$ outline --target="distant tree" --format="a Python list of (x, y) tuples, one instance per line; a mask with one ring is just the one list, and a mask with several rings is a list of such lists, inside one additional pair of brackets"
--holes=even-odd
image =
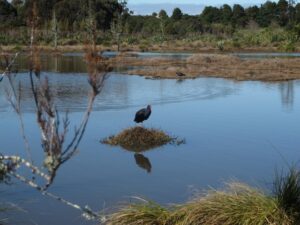
[(246, 25), (247, 21), (246, 14), (244, 9), (241, 5), (237, 4), (236, 3), (233, 7), (232, 16), (232, 24), (235, 26), (240, 26), (242, 27)]
[(153, 12), (152, 15), (153, 17), (157, 17), (159, 15), (155, 12)]
[(168, 15), (165, 10), (161, 9), (163, 10), (160, 10), (159, 14), (159, 18), (163, 19), (167, 19), (168, 17)]
[[(93, 9), (93, 16), (95, 17), (97, 28), (102, 30), (106, 30), (110, 29), (111, 24), (117, 14), (122, 12), (122, 7), (117, 0), (92, 0), (88, 1), (84, 0), (59, 0), (55, 5), (56, 14), (58, 21), (66, 21), (70, 28), (75, 22), (82, 21), (88, 18), (89, 14), (89, 8)], [(91, 7), (88, 7), (90, 3)]]
[(261, 5), (258, 16), (257, 17), (257, 23), (262, 27), (266, 27), (270, 25), (272, 21), (277, 21), (276, 14), (277, 16), (277, 6), (275, 2), (273, 2), (267, 1), (267, 2), (262, 5)]
[(227, 4), (224, 4), (220, 9), (221, 14), (222, 18), (221, 17), (222, 23), (227, 24), (229, 24), (231, 20), (232, 16), (232, 11), (231, 7)]
[(207, 6), (207, 8), (206, 6), (200, 16), (201, 20), (205, 23), (210, 23), (208, 24), (220, 22), (221, 19), (220, 14), (220, 9), (216, 8), (218, 7)]
[(24, 3), (24, 1), (22, 0), (12, 0), (11, 2), (12, 6), (14, 6), (16, 8), (21, 7)]
[(125, 23), (126, 23), (125, 21), (129, 15), (127, 5), (127, 1), (125, 0), (118, 0), (118, 4), (120, 5), (120, 8), (116, 8), (115, 15), (114, 13), (114, 18), (111, 25), (111, 31), (117, 43), (117, 49), (118, 53), (120, 51), (121, 43), (122, 36), (124, 32)]
[(11, 25), (13, 23), (17, 16), (17, 10), (6, 0), (0, 0), (0, 26)]
[(290, 24), (295, 22), (296, 11), (295, 4), (296, 6), (296, 1), (294, 0), (288, 0), (288, 16), (289, 22)]
[(250, 20), (257, 22), (257, 20), (259, 13), (260, 10), (259, 9), (257, 6), (250, 6), (252, 7), (247, 7), (249, 8), (245, 9), (246, 16), (248, 21), (252, 21)]
[(300, 3), (298, 3), (295, 7), (295, 19), (296, 23), (299, 23), (300, 25)]
[(160, 10), (159, 14), (158, 15), (160, 22), (160, 27), (161, 41), (164, 41), (165, 37), (166, 29), (166, 25), (168, 18), (168, 16), (165, 10)]
[(278, 24), (281, 26), (285, 26), (288, 22), (288, 2), (285, 0), (279, 0), (277, 4), (277, 8)]
[(173, 11), (173, 13), (171, 17), (172, 19), (176, 21), (181, 20), (183, 15), (182, 11), (178, 8), (175, 8)]

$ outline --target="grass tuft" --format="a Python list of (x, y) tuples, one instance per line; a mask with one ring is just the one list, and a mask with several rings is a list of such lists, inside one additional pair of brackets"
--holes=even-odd
[(145, 203), (138, 203), (130, 204), (121, 208), (118, 212), (111, 214), (108, 218), (106, 225), (165, 225), (167, 220), (170, 216), (170, 211), (153, 202), (147, 202)]
[(276, 199), (267, 196), (260, 191), (240, 183), (230, 183), (228, 188), (222, 191), (210, 191), (204, 196), (182, 206), (179, 210), (174, 212), (173, 217), (174, 224), (181, 225), (191, 225), (195, 224), (216, 225), (220, 224), (225, 225), (275, 225), (273, 224), (288, 225), (292, 223), (283, 210), (278, 205)]
[(148, 129), (143, 127), (135, 126), (137, 127), (132, 127), (124, 130), (120, 133), (116, 135), (101, 140), (101, 143), (116, 146), (120, 146), (125, 149), (130, 151), (139, 152), (144, 151), (158, 147), (162, 146), (169, 143), (180, 144), (184, 143), (184, 140), (180, 140), (176, 138), (170, 136), (163, 131), (158, 129)]
[(274, 191), (273, 189), (274, 194), (277, 199), (280, 206), (285, 210), (288, 215), (294, 219), (296, 224), (300, 224), (300, 172), (295, 168), (293, 167), (292, 166), (287, 174), (280, 173), (282, 174), (276, 174), (276, 178), (274, 184)]
[(236, 225), (289, 225), (293, 224), (291, 219), (286, 214), (284, 210), (280, 208), (277, 199), (266, 195), (260, 191), (256, 189), (240, 183), (230, 183), (228, 188), (222, 191), (210, 191), (201, 197), (197, 197), (192, 201), (182, 205), (174, 207), (170, 209), (164, 208), (159, 205), (152, 203), (131, 204), (122, 208), (117, 212), (110, 215), (107, 225), (151, 225)]

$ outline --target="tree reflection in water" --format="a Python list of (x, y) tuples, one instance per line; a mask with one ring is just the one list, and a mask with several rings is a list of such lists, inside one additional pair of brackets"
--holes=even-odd
[(279, 88), (281, 96), (281, 100), (282, 104), (286, 109), (291, 110), (293, 109), (294, 101), (294, 81), (289, 81), (285, 82), (281, 82), (279, 85)]

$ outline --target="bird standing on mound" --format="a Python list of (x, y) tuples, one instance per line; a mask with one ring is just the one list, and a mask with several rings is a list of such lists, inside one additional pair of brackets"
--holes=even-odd
[(136, 112), (134, 121), (137, 123), (142, 123), (143, 121), (148, 119), (151, 114), (151, 106), (149, 105), (148, 104), (147, 108), (140, 109), (140, 110)]

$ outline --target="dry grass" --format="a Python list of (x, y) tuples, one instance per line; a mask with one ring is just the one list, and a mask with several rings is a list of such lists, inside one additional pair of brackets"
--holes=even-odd
[[(256, 59), (241, 59), (232, 55), (218, 54), (195, 54), (184, 60), (177, 60), (156, 58), (148, 59), (132, 58), (123, 60), (123, 65), (134, 65), (143, 66), (142, 68), (129, 71), (129, 74), (145, 76), (155, 78), (188, 79), (199, 77), (214, 77), (229, 78), (237, 80), (249, 80), (272, 81), (282, 81), (300, 79), (300, 58), (286, 58)], [(181, 72), (187, 75), (183, 77), (177, 77), (176, 72)]]
[(231, 183), (226, 190), (220, 191), (210, 191), (204, 196), (184, 205), (178, 210), (173, 213), (173, 220), (175, 225), (192, 225), (196, 224), (215, 225), (288, 225), (293, 223), (288, 217), (283, 210), (279, 208), (278, 204), (275, 198), (268, 197), (260, 191), (240, 183)]
[(164, 208), (159, 205), (152, 202), (145, 202), (147, 203), (139, 204), (137, 203), (126, 205), (120, 209), (120, 210), (115, 213), (111, 214), (108, 218), (106, 225), (165, 225), (167, 220), (170, 218), (170, 212), (169, 210)]
[(179, 143), (181, 141), (175, 142), (178, 140), (177, 139), (170, 136), (164, 132), (160, 130), (156, 129), (148, 129), (143, 127), (139, 127), (138, 126), (130, 128), (124, 130), (120, 133), (114, 136), (111, 136), (102, 140), (101, 139), (101, 143), (116, 146), (120, 146), (125, 149), (130, 151), (139, 152), (155, 148), (169, 143), (173, 143), (174, 142)]
[(160, 225), (291, 225), (293, 223), (283, 210), (279, 207), (276, 199), (265, 195), (260, 191), (240, 183), (231, 183), (225, 191), (211, 191), (206, 194), (205, 195), (185, 204), (171, 208), (164, 208), (153, 203), (130, 204), (123, 207), (117, 212), (112, 214), (108, 217), (107, 225)]

